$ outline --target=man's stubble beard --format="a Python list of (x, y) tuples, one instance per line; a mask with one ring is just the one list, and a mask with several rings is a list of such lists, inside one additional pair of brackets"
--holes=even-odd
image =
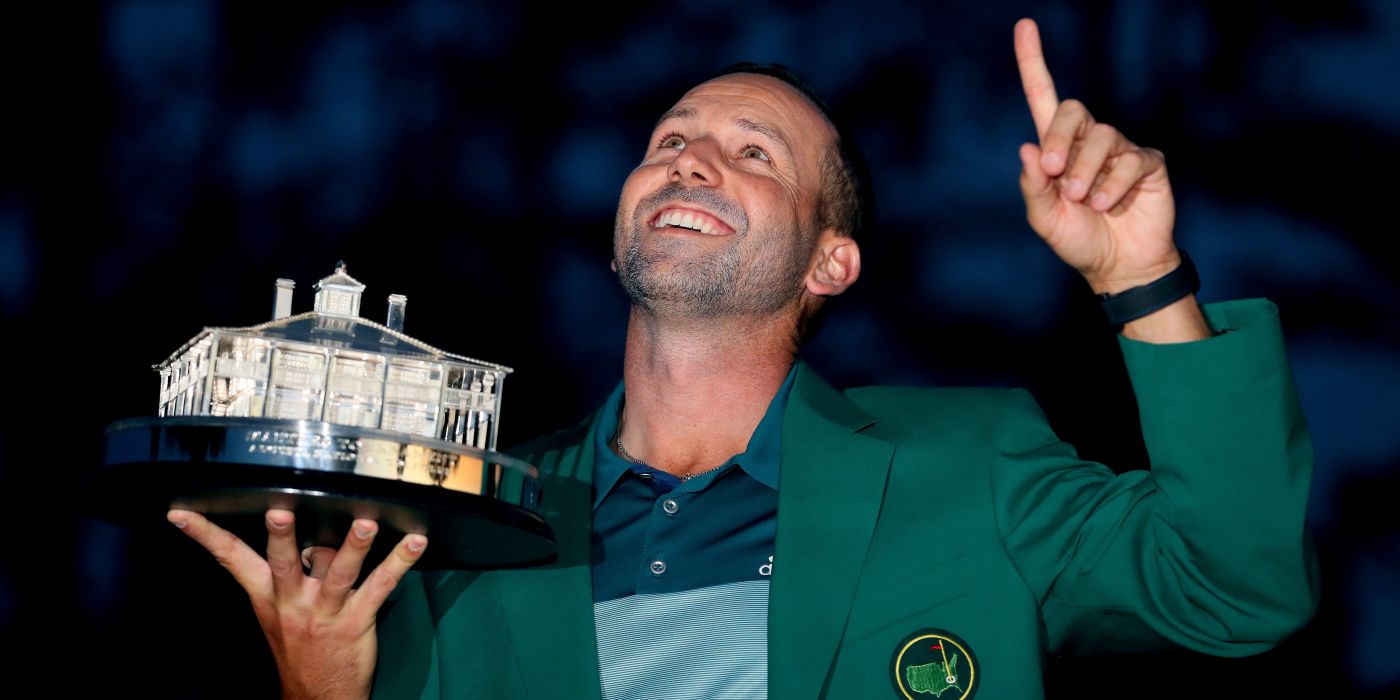
[[(793, 303), (800, 294), (809, 252), (801, 243), (805, 239), (798, 231), (755, 236), (753, 246), (743, 249), (753, 231), (743, 209), (711, 190), (671, 183), (639, 202), (630, 221), (625, 222), (620, 209), (615, 221), (615, 236), (626, 242), (616, 268), (620, 283), (633, 304), (654, 313), (699, 318), (742, 315), (768, 316)], [(649, 253), (643, 253), (641, 244), (646, 227), (641, 215), (663, 201), (688, 202), (702, 205), (736, 225), (736, 232), (718, 253), (674, 261), (668, 271), (662, 268), (672, 256), (681, 254), (693, 243), (677, 238), (657, 238)]]

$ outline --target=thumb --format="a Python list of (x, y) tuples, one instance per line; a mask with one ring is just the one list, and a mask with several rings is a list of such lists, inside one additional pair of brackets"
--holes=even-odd
[(313, 546), (303, 549), (301, 556), (303, 566), (310, 570), (309, 576), (318, 579), (323, 579), (337, 551), (333, 548), (322, 546)]
[(1019, 154), (1023, 166), (1019, 181), (1027, 207), (1027, 217), (1033, 229), (1040, 233), (1043, 222), (1047, 222), (1053, 214), (1058, 194), (1052, 179), (1041, 167), (1041, 147), (1030, 143), (1025, 143), (1020, 147)]

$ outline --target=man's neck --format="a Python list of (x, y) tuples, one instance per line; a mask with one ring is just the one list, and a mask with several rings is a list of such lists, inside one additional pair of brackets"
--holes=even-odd
[(760, 319), (731, 317), (696, 319), (663, 318), (633, 306), (629, 322), (624, 365), (625, 402), (620, 424), (627, 453), (655, 468), (681, 476), (715, 468), (730, 456), (745, 451), (748, 441), (793, 364), (797, 345), (793, 310)]

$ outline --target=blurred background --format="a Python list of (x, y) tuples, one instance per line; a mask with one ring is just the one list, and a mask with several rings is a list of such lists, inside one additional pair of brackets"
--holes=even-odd
[(205, 326), (246, 326), (269, 318), (275, 277), (297, 279), (296, 310), (310, 309), (311, 285), (343, 259), (368, 288), (363, 315), (379, 320), (387, 293), (408, 295), (407, 332), (441, 348), (514, 366), (505, 401), (503, 446), (579, 420), (619, 381), (626, 303), (607, 264), (619, 185), (644, 152), (652, 121), (690, 86), (735, 60), (782, 61), (806, 73), (857, 137), (872, 165), (877, 211), (860, 284), (840, 302), (805, 356), (836, 385), (886, 384), (1028, 386), (1063, 437), (1119, 470), (1147, 465), (1118, 349), (1086, 286), (1027, 229), (1017, 184), (1019, 144), (1035, 138), (1012, 55), (1012, 25), (1021, 15), (1038, 18), (1060, 96), (1083, 99), (1098, 119), (1167, 154), (1179, 208), (1178, 241), (1198, 261), (1205, 301), (1264, 296), (1279, 304), (1318, 459), (1309, 517), (1325, 571), (1322, 607), (1312, 625), (1274, 651), (1250, 659), (1220, 660), (1183, 653), (1054, 660), (1048, 679), (1051, 697), (1263, 696), (1380, 697), (1400, 692), (1400, 336), (1400, 264), (1391, 256), (1400, 136), (1400, 3), (1372, 0), (1285, 4), (1270, 2), (794, 2), (709, 0), (611, 6), (430, 0), (271, 3), (133, 0), (114, 3), (10, 3), (0, 10), (0, 355), (9, 374), (0, 430), (1, 624), (14, 675), (63, 695), (117, 693), (156, 698), (276, 697), (276, 672), (241, 588), (156, 513), (149, 529), (125, 529), (81, 517), (70, 496), (80, 476), (99, 461), (103, 426), (114, 419), (155, 414), (158, 377), (148, 369)]

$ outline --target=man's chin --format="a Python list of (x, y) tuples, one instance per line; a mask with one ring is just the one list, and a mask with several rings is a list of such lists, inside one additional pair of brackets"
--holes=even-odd
[(649, 269), (646, 274), (639, 276), (630, 276), (624, 273), (619, 274), (623, 289), (635, 305), (650, 311), (701, 317), (715, 315), (728, 306), (734, 291), (725, 287), (723, 276), (718, 275), (668, 274), (661, 270)]

